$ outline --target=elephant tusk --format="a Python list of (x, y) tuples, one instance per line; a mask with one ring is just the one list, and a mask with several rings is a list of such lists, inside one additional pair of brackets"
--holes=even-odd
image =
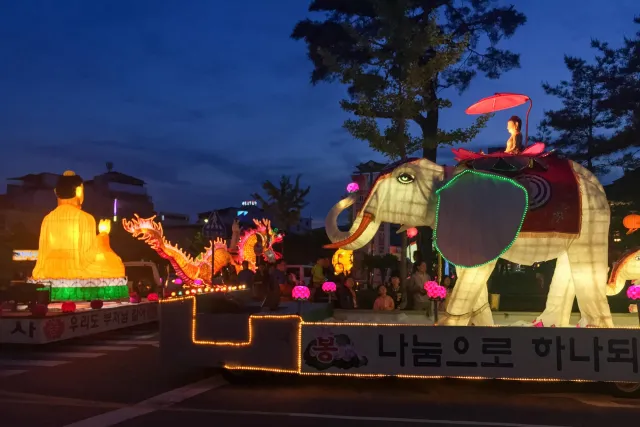
[(324, 245), (324, 248), (329, 249), (337, 249), (343, 246), (350, 244), (356, 240), (362, 235), (369, 225), (374, 219), (373, 214), (368, 213), (364, 213), (362, 220), (357, 229), (348, 237), (342, 241), (336, 242), (330, 244)]

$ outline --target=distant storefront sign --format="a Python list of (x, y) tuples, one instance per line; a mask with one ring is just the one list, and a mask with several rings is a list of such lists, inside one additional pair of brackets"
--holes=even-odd
[(14, 261), (36, 261), (38, 257), (38, 250), (13, 250), (13, 254), (12, 259)]
[(247, 200), (249, 201), (244, 201), (241, 203), (243, 207), (244, 206), (257, 206), (257, 201), (253, 200)]

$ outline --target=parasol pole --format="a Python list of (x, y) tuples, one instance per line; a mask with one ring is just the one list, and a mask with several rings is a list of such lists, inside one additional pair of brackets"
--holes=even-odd
[(524, 147), (527, 147), (528, 145), (528, 131), (529, 115), (532, 108), (532, 100), (533, 99), (529, 98), (529, 102), (530, 104), (526, 114), (525, 123), (525, 138)]

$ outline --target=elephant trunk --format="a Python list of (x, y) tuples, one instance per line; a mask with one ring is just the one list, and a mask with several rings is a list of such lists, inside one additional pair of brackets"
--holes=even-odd
[(325, 226), (326, 231), (329, 238), (333, 243), (324, 246), (325, 248), (332, 249), (342, 248), (348, 250), (355, 250), (360, 248), (367, 244), (373, 237), (377, 231), (380, 224), (371, 213), (365, 212), (364, 208), (359, 212), (350, 230), (347, 232), (340, 231), (337, 224), (339, 214), (354, 204), (357, 196), (353, 195), (340, 201), (334, 206), (326, 217)]

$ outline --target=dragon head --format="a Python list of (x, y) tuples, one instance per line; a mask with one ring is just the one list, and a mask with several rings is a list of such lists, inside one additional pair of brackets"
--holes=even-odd
[(155, 215), (149, 218), (141, 218), (138, 214), (134, 214), (134, 218), (130, 220), (124, 219), (122, 220), (123, 228), (137, 238), (145, 242), (154, 249), (159, 248), (164, 242), (164, 237), (162, 225), (154, 221)]

